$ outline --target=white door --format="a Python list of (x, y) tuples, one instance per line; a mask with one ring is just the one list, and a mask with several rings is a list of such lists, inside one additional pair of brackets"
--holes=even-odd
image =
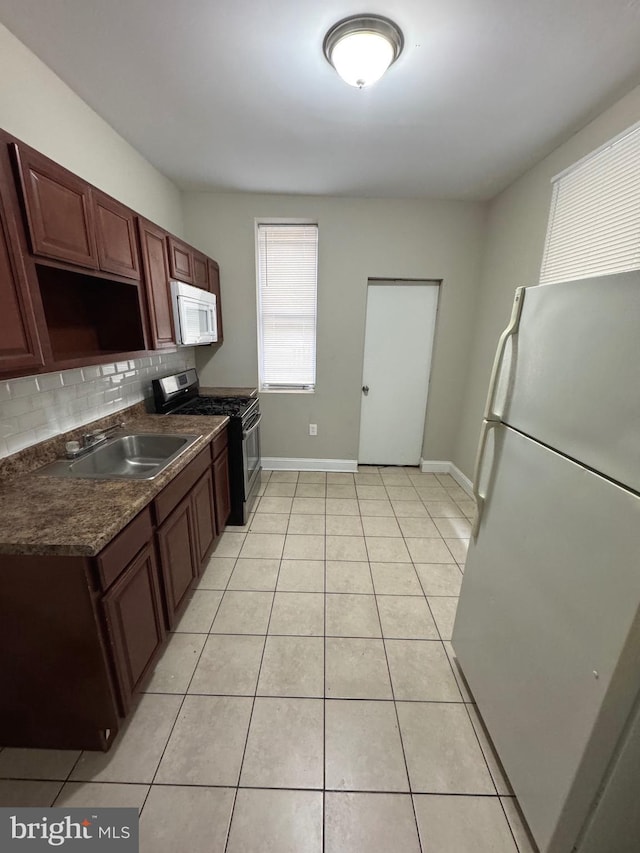
[(410, 283), (370, 282), (368, 288), (362, 392), (359, 455), (359, 464), (392, 465), (418, 465), (421, 458), (439, 287), (437, 282), (414, 282)]

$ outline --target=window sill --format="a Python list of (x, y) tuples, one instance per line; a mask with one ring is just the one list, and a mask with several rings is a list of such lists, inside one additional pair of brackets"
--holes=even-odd
[(259, 394), (294, 394), (311, 395), (315, 393), (315, 389), (283, 389), (265, 388), (259, 387)]

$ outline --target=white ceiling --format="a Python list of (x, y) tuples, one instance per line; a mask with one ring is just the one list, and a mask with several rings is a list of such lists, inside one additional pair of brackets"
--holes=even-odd
[[(0, 20), (148, 159), (183, 188), (356, 196), (488, 198), (640, 80), (640, 0), (397, 0), (372, 3), (347, 0), (7, 0), (0, 0)], [(344, 85), (323, 57), (322, 42), (328, 27), (345, 16), (368, 11), (393, 17), (405, 34), (405, 49), (398, 61), (375, 87), (361, 91)]]

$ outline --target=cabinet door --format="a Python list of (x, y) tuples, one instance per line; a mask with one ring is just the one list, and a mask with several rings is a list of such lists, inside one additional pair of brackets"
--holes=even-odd
[(216, 535), (215, 515), (214, 508), (213, 476), (210, 468), (205, 475), (196, 484), (191, 494), (192, 499), (196, 552), (198, 568), (200, 568), (212, 545)]
[(172, 627), (175, 621), (175, 616), (188, 592), (192, 582), (197, 575), (198, 567), (194, 542), (191, 496), (187, 495), (157, 531), (162, 572), (166, 596), (168, 625)]
[(147, 670), (163, 641), (165, 633), (157, 573), (158, 572), (153, 543), (148, 543), (102, 600), (109, 633), (109, 638), (113, 653), (117, 680), (121, 696), (123, 713), (127, 711), (134, 691)]
[(209, 290), (216, 295), (216, 310), (217, 316), (218, 344), (223, 343), (223, 328), (221, 302), (220, 279), (219, 265), (211, 259), (208, 259), (209, 281)]
[(31, 247), (34, 254), (65, 261), (94, 269), (99, 268), (95, 238), (90, 185), (42, 155), (24, 146), (12, 143), (12, 149), (17, 160), (20, 182), (24, 198)]
[(155, 349), (175, 346), (175, 338), (169, 286), (169, 270), (166, 237), (166, 232), (142, 218), (138, 218), (138, 226), (140, 239), (143, 275), (149, 310), (149, 322), (153, 347)]
[(228, 448), (225, 448), (215, 460), (213, 465), (214, 473), (215, 495), (215, 505), (217, 529), (219, 534), (223, 532), (225, 526), (231, 510), (229, 475), (228, 458)]
[(180, 281), (187, 283), (194, 283), (193, 266), (193, 260), (191, 248), (170, 235), (167, 239), (169, 252), (169, 264), (171, 276)]
[(133, 212), (115, 200), (95, 190), (93, 194), (96, 228), (97, 245), (99, 264), (101, 270), (136, 279), (140, 279), (140, 270)]
[(197, 252), (192, 252), (194, 285), (195, 285), (209, 291), (208, 260), (206, 256)]
[(27, 275), (20, 251), (17, 220), (14, 215), (12, 200), (0, 165), (0, 373), (10, 373), (24, 369), (40, 367), (44, 362), (43, 355), (38, 336), (34, 311), (30, 295)]

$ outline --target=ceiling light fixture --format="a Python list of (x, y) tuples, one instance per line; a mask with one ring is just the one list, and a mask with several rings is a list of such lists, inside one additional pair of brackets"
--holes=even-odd
[(360, 15), (347, 18), (335, 24), (326, 34), (323, 45), (325, 57), (345, 82), (355, 87), (362, 88), (376, 82), (399, 56), (402, 50), (404, 42), (402, 32), (394, 22), (384, 17), (373, 15)]

